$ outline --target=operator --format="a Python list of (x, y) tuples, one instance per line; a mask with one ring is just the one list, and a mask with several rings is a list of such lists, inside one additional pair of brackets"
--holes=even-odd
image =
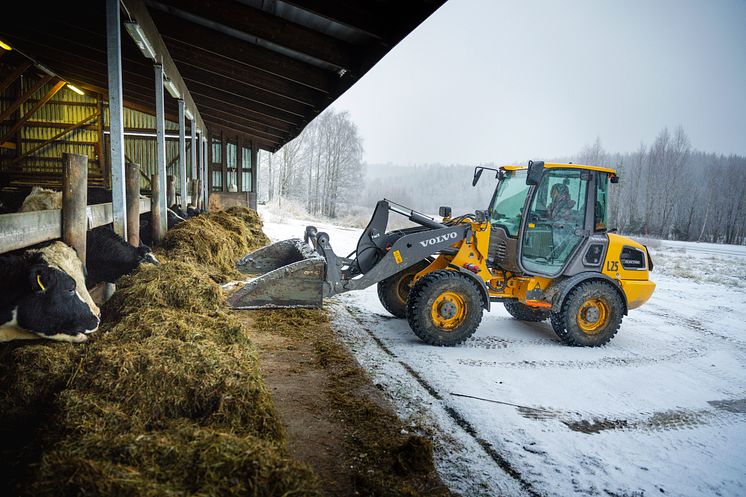
[(554, 221), (561, 220), (570, 221), (575, 217), (573, 210), (575, 203), (570, 197), (569, 189), (567, 185), (560, 183), (558, 183), (553, 185), (550, 191), (551, 201), (550, 205), (548, 207), (549, 218)]

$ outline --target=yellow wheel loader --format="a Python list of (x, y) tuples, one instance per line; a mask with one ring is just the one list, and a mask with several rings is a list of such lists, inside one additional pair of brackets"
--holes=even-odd
[[(476, 167), (472, 184), (476, 185), (485, 170), (493, 171), (498, 182), (488, 210), (452, 217), (450, 207), (440, 207), (441, 222), (388, 200), (380, 200), (353, 253), (344, 258), (334, 254), (328, 235), (308, 226), (303, 239), (284, 240), (258, 250), (242, 259), (237, 266), (240, 271), (258, 276), (229, 298), (232, 308), (251, 309), (266, 307), (320, 307), (324, 298), (377, 284), (380, 302), (394, 316), (407, 319), (412, 331), (424, 342), (435, 345), (457, 345), (476, 332), (484, 311), (499, 301), (514, 318), (526, 321), (550, 320), (553, 330), (566, 345), (597, 346), (607, 343), (617, 332), (624, 315), (648, 301), (656, 285), (648, 277), (654, 265), (646, 247), (607, 228), (608, 185), (619, 181), (614, 169), (574, 164), (558, 164), (533, 161), (526, 166)], [(416, 227), (386, 232), (390, 211), (407, 217)]]

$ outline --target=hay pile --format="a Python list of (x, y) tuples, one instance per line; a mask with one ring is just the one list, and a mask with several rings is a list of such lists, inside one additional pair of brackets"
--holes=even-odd
[(232, 207), (225, 211), (220, 211), (197, 217), (178, 225), (168, 232), (164, 244), (169, 256), (179, 260), (196, 264), (208, 270), (208, 274), (217, 282), (224, 282), (231, 279), (238, 279), (243, 276), (235, 269), (236, 262), (252, 251), (270, 242), (261, 229), (261, 222), (256, 212), (242, 207)]
[(268, 393), (260, 377), (256, 353), (239, 321), (224, 311), (223, 297), (216, 282), (232, 274), (231, 262), (267, 241), (255, 212), (235, 207), (228, 211), (190, 219), (170, 233), (162, 266), (144, 266), (136, 273), (119, 281), (116, 295), (103, 307), (104, 323), (94, 339), (81, 348), (58, 343), (3, 348), (0, 416), (13, 422), (4, 425), (2, 435), (13, 435), (11, 442), (0, 451), (4, 461), (12, 461), (0, 474), (0, 491), (5, 494), (48, 495), (244, 495), (261, 496), (282, 495), (319, 496), (317, 480), (308, 468), (290, 459), (285, 452), (283, 434)]

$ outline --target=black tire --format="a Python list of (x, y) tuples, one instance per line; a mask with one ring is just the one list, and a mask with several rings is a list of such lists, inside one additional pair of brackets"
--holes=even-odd
[(540, 322), (550, 318), (550, 311), (532, 308), (518, 301), (505, 301), (504, 305), (507, 311), (515, 318), (522, 321), (533, 322)]
[(406, 310), (409, 293), (414, 283), (413, 279), (416, 274), (426, 268), (431, 263), (427, 259), (420, 262), (381, 281), (377, 284), (378, 296), (381, 303), (385, 309), (395, 317), (402, 318), (406, 318)]
[[(449, 346), (460, 344), (475, 333), (482, 319), (483, 305), (481, 293), (476, 283), (470, 280), (468, 276), (449, 270), (438, 270), (427, 274), (417, 281), (411, 291), (407, 305), (407, 318), (412, 331), (424, 342), (432, 345)], [(456, 316), (448, 316), (452, 311)]]
[(608, 343), (617, 333), (623, 317), (624, 303), (617, 290), (607, 283), (599, 281), (581, 283), (570, 291), (561, 308), (560, 312), (551, 313), (551, 323), (555, 332), (564, 343), (571, 346), (597, 347)]

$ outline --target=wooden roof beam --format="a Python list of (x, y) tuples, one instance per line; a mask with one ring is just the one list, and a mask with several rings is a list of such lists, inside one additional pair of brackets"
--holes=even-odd
[(245, 128), (250, 130), (258, 136), (263, 136), (269, 139), (278, 140), (286, 138), (289, 133), (281, 132), (265, 126), (262, 126), (250, 121), (238, 118), (234, 116), (226, 114), (219, 110), (205, 107), (203, 109), (203, 113), (206, 117), (205, 118), (209, 121), (215, 118), (228, 122), (233, 122), (240, 125)]
[(251, 132), (244, 129), (229, 122), (220, 122), (220, 120), (210, 120), (208, 123), (211, 133), (218, 132), (239, 134), (249, 138), (249, 140), (262, 149), (276, 151), (279, 147), (280, 142), (263, 139), (252, 134)]
[(244, 97), (248, 100), (264, 106), (299, 116), (302, 116), (313, 108), (310, 104), (305, 104), (292, 100), (261, 90), (250, 87), (234, 79), (227, 79), (213, 73), (201, 70), (191, 65), (185, 64), (181, 64), (182, 75), (190, 87), (196, 83), (206, 86), (216, 91), (234, 94)]
[(292, 57), (301, 59), (325, 69), (353, 72), (357, 69), (354, 46), (305, 27), (292, 23), (250, 6), (229, 0), (190, 0), (166, 1), (146, 0), (149, 7), (165, 11), (194, 23), (209, 27), (217, 31)]
[(190, 46), (180, 41), (167, 39), (167, 43), (177, 65), (181, 68), (186, 65), (230, 79), (237, 81), (260, 92), (265, 92), (310, 105), (324, 99), (327, 95), (327, 92), (311, 88), (242, 64), (220, 55), (202, 50), (198, 47)]
[(297, 128), (297, 122), (289, 122), (236, 105), (234, 103), (216, 99), (210, 96), (198, 93), (194, 93), (200, 105), (209, 109), (218, 109), (227, 115), (239, 117), (281, 132), (285, 132), (290, 133)]
[(319, 91), (326, 92), (338, 78), (331, 72), (271, 51), (265, 48), (245, 43), (233, 37), (187, 21), (164, 12), (152, 11), (153, 16), (167, 44), (171, 46), (170, 42), (174, 42), (219, 56), (225, 59), (242, 65)]
[(289, 123), (295, 125), (305, 116), (295, 114), (263, 104), (263, 103), (255, 101), (242, 95), (238, 95), (233, 93), (217, 90), (209, 86), (193, 80), (189, 80), (189, 84), (192, 89), (193, 94), (198, 96), (203, 95), (210, 97), (217, 101), (229, 104), (240, 108), (244, 108), (250, 111)]
[(23, 125), (34, 114), (50, 99), (65, 86), (66, 82), (61, 80), (60, 80), (47, 92), (45, 96), (41, 99), (27, 112), (12, 126), (0, 140), (0, 143), (3, 143), (9, 138), (15, 134)]
[(15, 81), (31, 66), (31, 62), (25, 62), (18, 66), (0, 82), (0, 93), (2, 93)]
[(6, 119), (37, 92), (40, 89), (51, 80), (53, 76), (45, 74), (41, 79), (37, 80), (35, 84), (7, 107), (0, 115), (0, 122)]
[[(349, 0), (278, 0), (278, 3), (286, 4), (293, 7), (310, 13), (364, 34), (371, 38), (381, 39), (387, 36), (387, 24), (385, 19), (371, 15), (370, 11), (358, 8), (359, 3)], [(368, 2), (362, 2), (362, 7), (369, 7)]]

